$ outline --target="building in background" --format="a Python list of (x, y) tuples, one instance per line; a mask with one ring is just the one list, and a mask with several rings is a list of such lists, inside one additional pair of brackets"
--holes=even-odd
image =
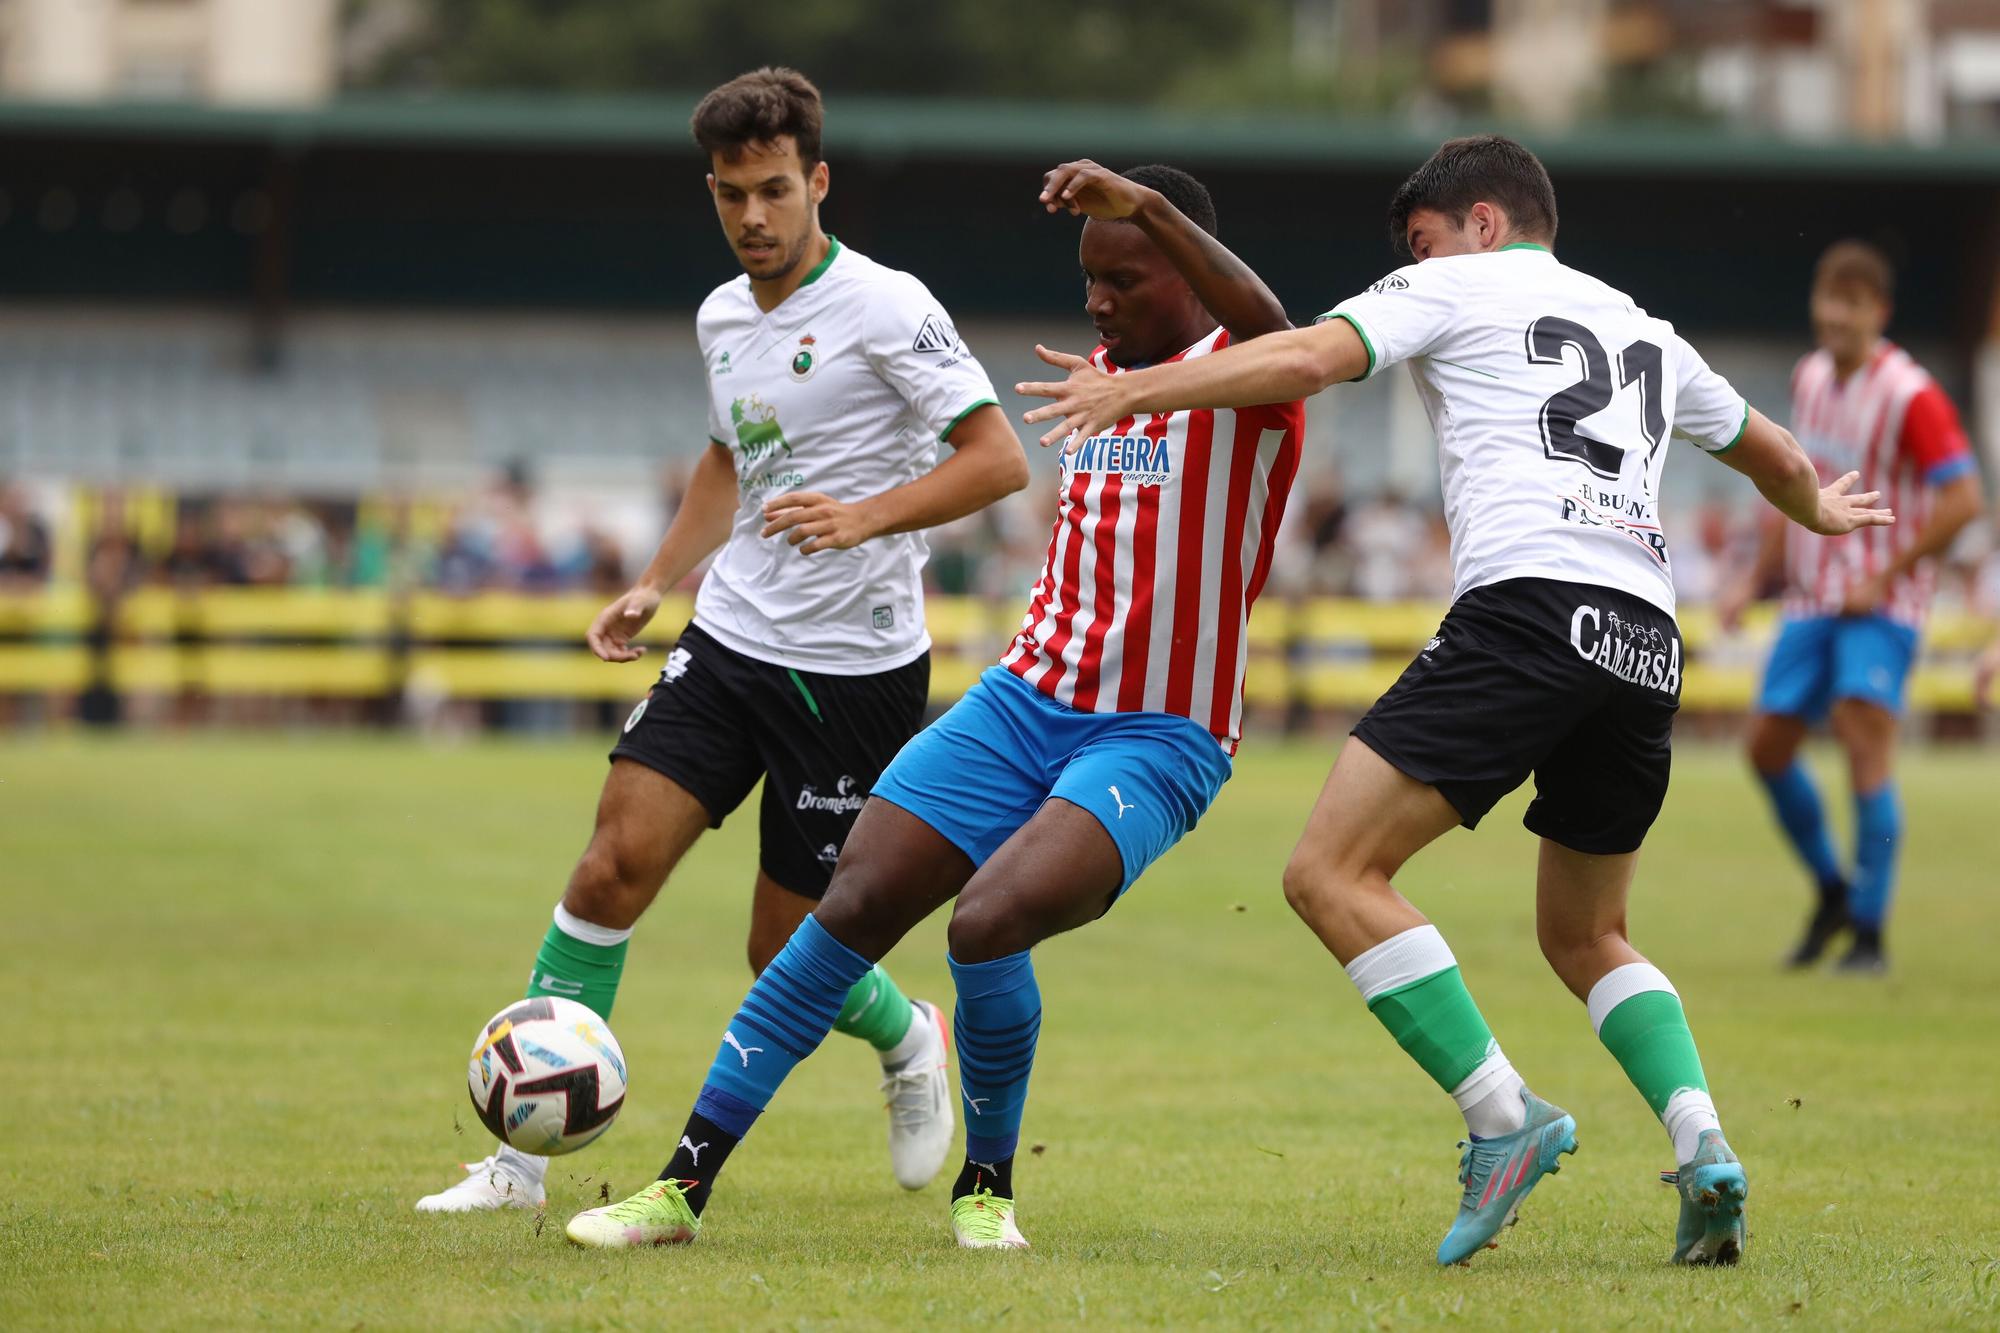
[(9, 97), (73, 101), (125, 99), (187, 100), (225, 104), (294, 105), (320, 102), (335, 92), (340, 30), (340, 0), (0, 0), (0, 91)]

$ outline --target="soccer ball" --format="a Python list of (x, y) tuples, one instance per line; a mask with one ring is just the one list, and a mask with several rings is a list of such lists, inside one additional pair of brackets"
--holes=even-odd
[(473, 1048), (468, 1069), (468, 1087), (474, 1109), (491, 1134), (524, 1153), (546, 1156), (563, 1155), (584, 1147), (607, 1131), (623, 1105), (627, 1086), (625, 1057), (605, 1021), (587, 1007), (567, 999), (543, 996), (513, 1002), (483, 1026)]

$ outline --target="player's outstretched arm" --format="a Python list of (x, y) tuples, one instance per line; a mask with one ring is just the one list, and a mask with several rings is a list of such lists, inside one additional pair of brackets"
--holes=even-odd
[(652, 620), (664, 594), (725, 542), (730, 534), (737, 505), (737, 478), (730, 449), (711, 440), (697, 463), (686, 492), (655, 555), (632, 588), (601, 609), (586, 632), (586, 640), (593, 653), (607, 662), (628, 662), (644, 656), (645, 648), (630, 641)]
[(849, 503), (819, 492), (795, 492), (773, 498), (764, 507), (764, 537), (781, 535), (804, 555), (827, 549), (848, 549), (874, 537), (929, 528), (973, 513), (1028, 485), (1029, 471), (1021, 444), (1000, 408), (989, 402), (964, 416), (946, 438), (953, 452), (924, 476), (875, 496)]
[(1813, 464), (1790, 432), (1751, 408), (1739, 445), (1716, 456), (1728, 466), (1750, 478), (1768, 503), (1795, 522), (1821, 535), (1841, 535), (1862, 527), (1893, 524), (1895, 516), (1887, 509), (1875, 507), (1880, 492), (1850, 493), (1860, 474), (1852, 471), (1822, 489)]
[(1350, 322), (1338, 319), (1267, 335), (1200, 357), (1110, 376), (1095, 369), (1085, 358), (1037, 346), (1037, 354), (1046, 362), (1070, 373), (1065, 381), (1017, 383), (1016, 393), (1053, 400), (1023, 416), (1028, 423), (1056, 422), (1040, 441), (1045, 446), (1069, 439), (1078, 441), (1107, 429), (1126, 416), (1205, 408), (1231, 408), (1286, 402), (1310, 396), (1332, 384), (1362, 378), (1370, 368), (1369, 352)]
[(1051, 214), (1060, 211), (1101, 220), (1125, 220), (1137, 226), (1178, 270), (1211, 315), (1239, 342), (1293, 327), (1277, 297), (1251, 268), (1158, 192), (1087, 159), (1064, 163), (1046, 174), (1039, 200)]

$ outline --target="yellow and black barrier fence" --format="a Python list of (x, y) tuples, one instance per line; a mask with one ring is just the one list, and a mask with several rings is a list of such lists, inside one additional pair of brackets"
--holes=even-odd
[[(0, 695), (72, 694), (99, 687), (123, 695), (196, 693), (220, 697), (381, 699), (412, 690), (447, 700), (627, 700), (643, 695), (659, 665), (657, 654), (621, 666), (600, 662), (583, 646), (583, 632), (605, 600), (596, 594), (532, 595), (491, 591), (463, 597), (425, 591), (397, 597), (380, 590), (266, 588), (140, 589), (105, 604), (77, 586), (0, 594)], [(1253, 709), (1360, 711), (1385, 690), (1433, 633), (1444, 609), (1438, 604), (1316, 599), (1260, 605), (1252, 624), (1245, 695)], [(1688, 650), (1682, 704), (1695, 711), (1733, 712), (1748, 708), (1773, 620), (1765, 607), (1737, 635), (1723, 635), (1707, 610), (1694, 607), (1680, 618)], [(1019, 624), (1020, 604), (965, 597), (932, 597), (926, 610), (935, 643), (932, 692), (939, 703), (955, 699), (991, 663)], [(1972, 710), (1970, 658), (1992, 629), (1976, 617), (1947, 614), (1929, 626), (1923, 663), (1912, 684), (1912, 704), (1923, 712), (1954, 713)], [(643, 642), (666, 644), (691, 613), (689, 597), (669, 597)]]

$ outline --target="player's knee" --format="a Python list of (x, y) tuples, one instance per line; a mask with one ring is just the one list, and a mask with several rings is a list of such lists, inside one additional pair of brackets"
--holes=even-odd
[(839, 863), (813, 917), (836, 941), (870, 959), (879, 959), (889, 951), (913, 923), (904, 923), (897, 882), (864, 860), (845, 856)]
[(592, 840), (573, 870), (563, 900), (568, 911), (584, 921), (614, 929), (625, 929), (633, 925), (658, 886), (646, 884), (635, 868), (624, 863), (613, 848), (600, 840)]
[(1770, 776), (1782, 773), (1792, 762), (1793, 747), (1787, 738), (1767, 728), (1757, 727), (1752, 729), (1746, 748), (1748, 759), (1758, 773)]
[(997, 895), (961, 896), (956, 903), (947, 930), (948, 946), (952, 959), (965, 964), (988, 962), (1023, 952), (1039, 942), (1040, 936), (1035, 914), (1019, 905), (1008, 905)]
[[(1543, 956), (1554, 972), (1580, 994), (1587, 992), (1588, 983), (1600, 977), (1620, 959), (1629, 956), (1630, 948), (1624, 920), (1608, 921), (1567, 921), (1543, 917), (1537, 919), (1537, 937)], [(1576, 978), (1584, 978), (1585, 984), (1578, 988)]]
[(1294, 854), (1286, 866), (1282, 878), (1283, 889), (1287, 902), (1302, 919), (1310, 923), (1337, 912), (1352, 890), (1352, 877), (1335, 861), (1329, 858), (1304, 854), (1302, 850)]

